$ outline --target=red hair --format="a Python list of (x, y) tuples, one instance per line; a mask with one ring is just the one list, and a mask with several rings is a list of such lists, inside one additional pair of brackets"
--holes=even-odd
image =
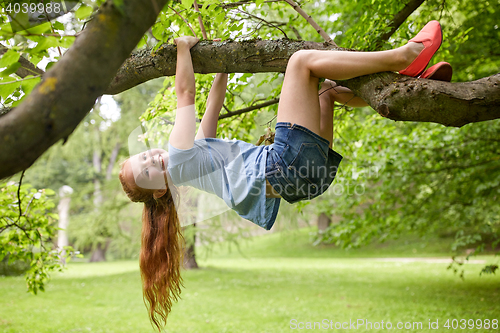
[(149, 319), (160, 331), (166, 323), (168, 314), (171, 310), (173, 301), (177, 301), (180, 297), (182, 282), (182, 278), (180, 274), (180, 268), (183, 261), (184, 245), (184, 239), (181, 232), (181, 228), (175, 205), (177, 198), (176, 189), (171, 190), (168, 184), (166, 193), (157, 199), (153, 195), (154, 190), (143, 189), (126, 181), (123, 168), (127, 161), (122, 164), (119, 176), (123, 189), (132, 202), (143, 202), (141, 246), (140, 261), (140, 267), (143, 290), (143, 299), (149, 311)]

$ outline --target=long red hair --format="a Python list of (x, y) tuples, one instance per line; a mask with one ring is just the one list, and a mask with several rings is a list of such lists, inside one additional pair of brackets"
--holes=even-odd
[(180, 224), (175, 205), (177, 198), (176, 188), (172, 189), (167, 185), (167, 192), (162, 196), (156, 199), (153, 195), (153, 190), (143, 189), (134, 184), (126, 183), (123, 167), (127, 161), (122, 166), (119, 176), (123, 189), (132, 202), (143, 202), (141, 247), (140, 258), (140, 267), (143, 290), (143, 298), (149, 312), (150, 321), (161, 331), (162, 327), (166, 324), (168, 314), (171, 310), (172, 303), (180, 298), (182, 279), (180, 272), (185, 246)]

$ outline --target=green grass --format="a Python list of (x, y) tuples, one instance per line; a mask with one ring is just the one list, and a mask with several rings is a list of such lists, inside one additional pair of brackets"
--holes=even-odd
[[(346, 253), (333, 247), (312, 247), (307, 244), (308, 234), (307, 230), (294, 233), (274, 234), (259, 237), (241, 247), (248, 258), (244, 258), (236, 251), (229, 252), (216, 248), (211, 258), (198, 260), (203, 269), (184, 272), (185, 286), (181, 301), (176, 304), (169, 318), (166, 332), (275, 332), (312, 331), (290, 329), (290, 320), (295, 318), (299, 322), (318, 322), (326, 319), (338, 322), (360, 319), (376, 322), (422, 322), (424, 330), (392, 330), (396, 332), (448, 332), (446, 329), (428, 330), (428, 322), (438, 320), (441, 328), (446, 319), (500, 319), (500, 283), (498, 275), (479, 277), (479, 271), (485, 264), (466, 263), (464, 282), (446, 268), (446, 263), (419, 261), (381, 261), (374, 257), (394, 257), (403, 256), (424, 257), (435, 256), (445, 246), (441, 243), (424, 246), (414, 240), (405, 240), (371, 247)], [(143, 303), (137, 262), (123, 262), (96, 263), (71, 263), (67, 271), (54, 277), (47, 287), (46, 292), (35, 296), (26, 293), (23, 277), (0, 277), (0, 332), (154, 332), (149, 323)], [(474, 259), (497, 262), (498, 258), (483, 256)], [(374, 332), (360, 327), (356, 332)], [(338, 331), (317, 329), (314, 331)]]
[(434, 257), (453, 256), (449, 248), (454, 239), (435, 237), (425, 240), (420, 239), (416, 236), (406, 236), (396, 240), (392, 240), (382, 243), (373, 243), (358, 249), (345, 250), (333, 245), (313, 245), (313, 228), (303, 228), (298, 230), (288, 230), (278, 233), (271, 233), (261, 237), (256, 237), (240, 241), (240, 252), (234, 244), (222, 243), (203, 248), (198, 250), (199, 255), (203, 257), (232, 258), (252, 257), (267, 258), (273, 257), (318, 258), (363, 258), (386, 257)]

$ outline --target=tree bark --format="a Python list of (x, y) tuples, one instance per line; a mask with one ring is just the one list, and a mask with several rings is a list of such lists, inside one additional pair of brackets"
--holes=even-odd
[(148, 29), (154, 23), (158, 13), (169, 0), (155, 0), (151, 1), (132, 0), (119, 2), (119, 9), (110, 1), (103, 4), (93, 19), (58, 63), (53, 66), (44, 76), (43, 81), (38, 85), (21, 105), (0, 118), (0, 130), (2, 143), (0, 150), (0, 179), (14, 174), (31, 166), (38, 157), (58, 140), (67, 138), (89, 111), (97, 98), (103, 94), (122, 63), (126, 59)]
[(388, 72), (336, 82), (339, 84), (350, 88), (354, 93), (362, 98), (375, 110), (384, 117), (397, 121), (433, 122), (448, 126), (460, 127), (469, 123), (491, 120), (500, 118), (500, 74), (495, 75), (471, 82), (453, 83), (423, 79), (419, 79)]
[[(201, 41), (191, 49), (194, 72), (203, 74), (212, 73), (251, 73), (274, 72), (284, 72), (288, 61), (292, 54), (299, 50), (306, 49), (329, 50), (341, 50), (340, 48), (324, 43), (281, 39), (273, 41), (255, 40), (238, 42), (230, 41), (217, 42), (207, 41)], [(152, 54), (151, 49), (143, 49), (133, 53), (124, 63), (106, 91), (105, 94), (117, 94), (149, 80), (160, 77), (175, 75), (177, 50), (175, 45), (165, 44)]]

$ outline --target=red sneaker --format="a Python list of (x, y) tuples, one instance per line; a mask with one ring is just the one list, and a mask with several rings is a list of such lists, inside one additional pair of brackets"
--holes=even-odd
[(423, 43), (424, 48), (413, 62), (405, 69), (399, 72), (399, 74), (415, 77), (419, 76), (425, 69), (430, 61), (432, 57), (439, 48), (442, 42), (442, 34), (441, 27), (438, 21), (433, 21), (428, 22), (421, 31), (413, 38), (409, 42)]
[(446, 62), (440, 62), (436, 64), (427, 69), (424, 73), (418, 77), (420, 78), (424, 78), (442, 81), (450, 82), (452, 77), (453, 72), (452, 68), (450, 64)]

